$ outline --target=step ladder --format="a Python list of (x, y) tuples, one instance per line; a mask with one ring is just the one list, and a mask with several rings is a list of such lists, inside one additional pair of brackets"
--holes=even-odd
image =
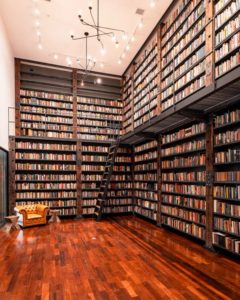
[(117, 139), (112, 142), (110, 146), (105, 166), (104, 171), (100, 185), (99, 190), (98, 196), (94, 212), (95, 218), (96, 216), (96, 221), (100, 221), (102, 218), (104, 205), (107, 199), (108, 187), (110, 183), (111, 178), (116, 157), (119, 146), (120, 140), (120, 136), (118, 136)]

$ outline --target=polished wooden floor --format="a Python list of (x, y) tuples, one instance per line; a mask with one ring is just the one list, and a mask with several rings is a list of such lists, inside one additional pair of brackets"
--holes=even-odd
[(208, 251), (201, 246), (185, 238), (163, 229), (157, 227), (143, 220), (132, 217), (117, 217), (98, 223), (90, 219), (65, 221), (60, 224), (55, 224), (23, 230), (10, 234), (0, 233), (0, 299), (26, 300), (31, 299), (39, 300), (54, 299), (78, 300), (91, 299), (123, 299), (233, 299), (240, 299), (240, 264), (226, 257)]

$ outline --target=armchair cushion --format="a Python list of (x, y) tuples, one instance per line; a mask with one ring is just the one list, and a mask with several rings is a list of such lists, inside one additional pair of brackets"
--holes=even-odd
[(35, 226), (36, 225), (46, 224), (47, 222), (47, 214), (49, 207), (41, 204), (32, 204), (30, 205), (16, 206), (14, 210), (15, 210), (16, 214), (19, 218), (18, 220), (18, 224), (23, 227)]

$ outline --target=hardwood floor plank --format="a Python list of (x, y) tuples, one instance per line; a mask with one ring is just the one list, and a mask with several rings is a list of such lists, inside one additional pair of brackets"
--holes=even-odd
[(73, 220), (66, 220), (59, 224), (52, 224), (45, 226), (26, 229), (8, 234), (0, 232), (0, 300), (30, 300), (34, 299), (43, 300), (125, 300), (129, 299), (140, 300), (160, 299), (167, 300), (180, 300), (189, 299), (193, 300), (240, 299), (239, 281), (240, 275), (240, 266), (239, 262), (215, 253), (209, 252), (200, 245), (172, 232), (156, 226), (141, 219), (129, 216), (111, 218), (98, 223), (91, 219)]

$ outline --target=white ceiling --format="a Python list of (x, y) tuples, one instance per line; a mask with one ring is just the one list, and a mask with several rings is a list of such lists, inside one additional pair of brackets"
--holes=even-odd
[[(85, 0), (43, 0), (0, 0), (0, 13), (6, 26), (15, 57), (48, 63), (67, 66), (67, 57), (71, 58), (74, 67), (79, 67), (77, 63), (77, 58), (81, 58), (81, 63), (85, 65), (85, 45), (84, 41), (72, 41), (69, 34), (74, 33), (75, 36), (81, 36), (86, 31), (93, 33), (95, 31), (81, 24), (78, 18), (78, 13), (81, 12), (84, 19), (91, 23), (91, 20), (88, 8), (90, 1)], [(95, 38), (89, 41), (89, 55), (95, 58), (97, 62), (94, 71), (99, 71), (118, 75), (122, 74), (157, 23), (171, 2), (171, 0), (155, 0), (155, 8), (149, 5), (153, 0), (100, 0), (100, 25), (125, 30), (128, 36), (128, 40), (123, 40), (121, 34), (119, 38), (119, 48), (116, 48), (114, 43), (111, 38), (107, 37), (102, 38), (106, 51), (105, 55), (101, 55), (101, 46)], [(143, 20), (143, 28), (138, 26), (141, 21), (141, 17), (135, 13), (137, 8), (144, 9)], [(41, 34), (40, 41), (37, 35), (38, 30), (36, 24), (37, 19), (40, 23), (39, 30)], [(125, 50), (126, 52), (126, 57), (122, 59), (122, 64), (117, 63)], [(97, 0), (93, 0), (93, 13), (96, 13), (96, 9)], [(133, 42), (129, 39), (134, 35), (136, 40)], [(129, 42), (130, 50), (126, 51), (126, 47)], [(58, 54), (58, 60), (54, 59), (54, 54)], [(40, 42), (42, 45), (42, 49), (37, 49)], [(36, 9), (40, 12), (38, 16), (36, 13)], [(104, 68), (100, 67), (103, 62)]]

